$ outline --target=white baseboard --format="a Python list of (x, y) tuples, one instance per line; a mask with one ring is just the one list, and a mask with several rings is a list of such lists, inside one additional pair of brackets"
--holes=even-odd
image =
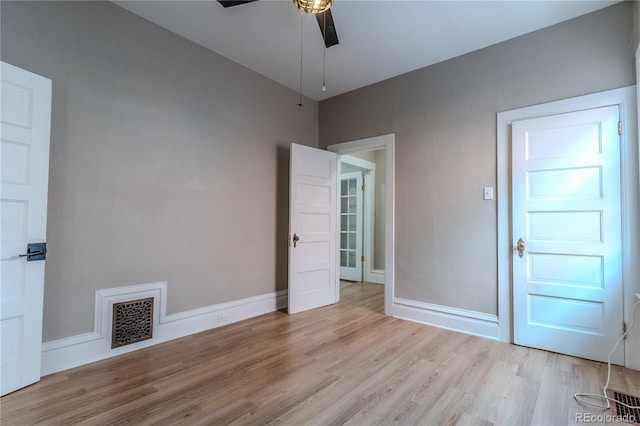
[(488, 314), (443, 306), (395, 297), (393, 304), (393, 317), (451, 330), (495, 340), (499, 340), (499, 322), (497, 316)]
[[(41, 375), (44, 376), (161, 343), (178, 338), (282, 309), (287, 306), (287, 291), (285, 290), (168, 315), (166, 315), (166, 283), (153, 283), (139, 286), (132, 286), (105, 290), (96, 296), (96, 308), (95, 331), (93, 332), (43, 343)], [(498, 340), (498, 320), (497, 316), (442, 306), (395, 297), (393, 305), (393, 317), (483, 337)], [(109, 318), (106, 314), (110, 309), (110, 303), (123, 299), (144, 296), (150, 292), (155, 294), (158, 314), (154, 320), (153, 338), (133, 344), (112, 349), (110, 337)]]
[(385, 284), (385, 271), (383, 270), (372, 270), (368, 272), (366, 272), (366, 277), (365, 281), (372, 283), (381, 284)]
[[(140, 286), (134, 286), (105, 290), (96, 297), (96, 327), (94, 332), (43, 343), (42, 354), (41, 375), (43, 376), (83, 365), (203, 331), (275, 311), (287, 307), (287, 291), (285, 290), (168, 315), (166, 315), (166, 283), (153, 283)], [(160, 296), (156, 302), (159, 313), (154, 320), (153, 338), (129, 345), (112, 349), (109, 328), (103, 320), (110, 301), (120, 299), (123, 291), (131, 296), (150, 291)]]

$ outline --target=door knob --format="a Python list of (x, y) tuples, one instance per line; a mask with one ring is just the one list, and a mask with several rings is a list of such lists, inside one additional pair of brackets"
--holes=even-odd
[(298, 237), (296, 233), (294, 233), (293, 238), (293, 245), (295, 249), (297, 245), (297, 243), (299, 240), (299, 235)]
[(519, 257), (522, 258), (524, 253), (525, 247), (525, 241), (521, 238), (520, 238), (517, 243), (517, 248)]
[(32, 261), (41, 260), (46, 260), (46, 254), (47, 250), (46, 243), (29, 243), (27, 247), (27, 253), (18, 255), (21, 257), (26, 257), (28, 262)]

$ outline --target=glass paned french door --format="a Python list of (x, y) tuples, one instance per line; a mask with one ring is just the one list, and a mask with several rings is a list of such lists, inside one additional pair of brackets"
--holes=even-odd
[(362, 281), (362, 211), (363, 207), (362, 186), (363, 179), (361, 171), (341, 175), (340, 219), (340, 278), (355, 281)]

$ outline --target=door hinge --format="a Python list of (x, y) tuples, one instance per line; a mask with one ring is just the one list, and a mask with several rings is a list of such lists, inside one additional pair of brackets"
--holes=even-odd
[(365, 256), (361, 256), (361, 262), (364, 263), (365, 261)]
[(365, 190), (365, 186), (364, 183), (361, 187), (362, 192), (366, 191)]
[(626, 322), (623, 322), (622, 325), (622, 334), (625, 335), (623, 334), (627, 333), (627, 326)]
[(621, 135), (622, 135), (622, 121), (619, 121), (618, 124), (618, 134)]

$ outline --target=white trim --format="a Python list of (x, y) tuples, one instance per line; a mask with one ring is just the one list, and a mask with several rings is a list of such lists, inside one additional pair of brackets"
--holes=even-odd
[(499, 341), (498, 317), (494, 315), (454, 308), (395, 297), (394, 302), (394, 317), (415, 322), (486, 338)]
[(372, 283), (381, 284), (385, 285), (385, 271), (381, 270), (371, 270), (367, 272), (366, 273), (366, 281)]
[[(388, 134), (379, 136), (327, 146), (327, 150), (340, 154), (346, 154), (361, 151), (382, 149), (386, 149), (386, 205), (385, 228), (385, 314), (388, 316), (394, 316), (393, 305), (395, 278), (395, 202), (394, 194), (395, 190), (395, 134)], [(337, 287), (339, 292), (339, 281), (338, 279)]]
[[(623, 134), (621, 139), (623, 218), (623, 278), (624, 312), (625, 321), (630, 324), (634, 295), (640, 288), (640, 266), (637, 261), (637, 254), (640, 250), (638, 196), (639, 191), (637, 113), (636, 86), (630, 86), (589, 95), (503, 112), (497, 113), (497, 196), (498, 218), (498, 300), (499, 340), (506, 342), (513, 342), (512, 330), (511, 259), (512, 251), (511, 232), (512, 220), (511, 216), (510, 157), (510, 123), (514, 121), (612, 105), (619, 105), (623, 124)], [(633, 333), (625, 342), (625, 365), (630, 368), (640, 369), (640, 356), (634, 355), (640, 353), (640, 334)]]
[[(107, 328), (98, 317), (103, 318), (102, 307), (96, 314), (96, 323), (100, 326), (93, 332), (43, 343), (41, 376), (43, 376), (151, 346), (171, 340), (282, 309), (287, 306), (287, 290), (275, 292), (195, 309), (174, 314), (166, 315), (166, 302), (160, 304), (158, 323), (154, 328), (152, 339), (121, 347), (112, 349), (110, 335), (100, 334)], [(147, 291), (158, 292), (160, 301), (166, 301), (166, 282), (102, 290), (100, 296), (96, 295), (96, 301), (103, 305), (108, 298), (115, 300), (121, 295), (136, 295)], [(133, 298), (124, 300), (132, 300), (138, 297)]]
[(95, 296), (95, 303), (94, 330), (97, 335), (102, 338), (110, 339), (112, 332), (112, 312), (114, 303), (118, 303), (153, 297), (154, 301), (153, 312), (153, 329), (156, 330), (159, 324), (164, 321), (166, 314), (166, 306), (167, 282), (152, 283), (122, 287), (98, 290)]
[(376, 170), (376, 164), (372, 162), (354, 156), (348, 155), (342, 155), (339, 160), (341, 163), (345, 163), (362, 169), (371, 170)]
[(363, 224), (364, 228), (364, 245), (363, 250), (365, 258), (363, 266), (363, 281), (368, 282), (372, 279), (371, 273), (374, 265), (375, 247), (375, 191), (375, 170), (369, 170), (364, 172), (364, 183), (365, 187), (364, 198)]

